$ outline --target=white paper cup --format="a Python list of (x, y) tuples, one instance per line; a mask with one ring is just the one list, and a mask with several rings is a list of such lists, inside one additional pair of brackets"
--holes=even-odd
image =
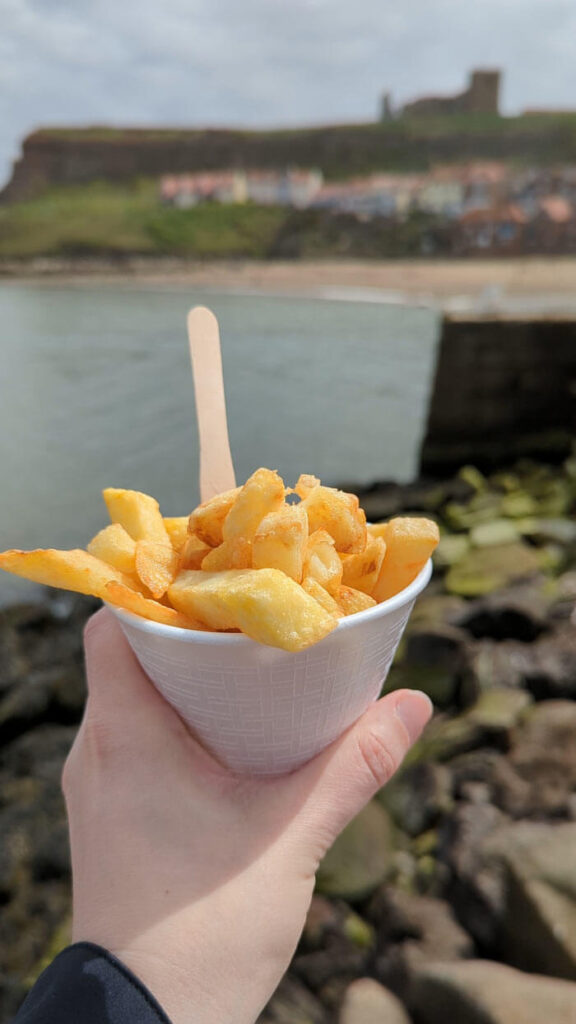
[(303, 652), (292, 653), (258, 643), (241, 634), (194, 631), (162, 625), (110, 606), (142, 667), (155, 686), (219, 760), (238, 772), (259, 775), (273, 775), (291, 771), (317, 754), (343, 732), (378, 698), (415, 600), (430, 580), (432, 568), (430, 560), (412, 583), (402, 592), (374, 607), (342, 619), (333, 632)]

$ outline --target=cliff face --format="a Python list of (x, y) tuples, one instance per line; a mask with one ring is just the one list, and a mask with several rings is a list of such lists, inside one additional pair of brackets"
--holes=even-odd
[(35, 132), (24, 141), (22, 157), (15, 164), (12, 178), (0, 197), (9, 202), (31, 197), (50, 185), (83, 184), (94, 180), (121, 181), (164, 174), (228, 167), (269, 168), (283, 169), (291, 165), (320, 167), (328, 177), (342, 177), (384, 169), (419, 169), (435, 162), (455, 162), (476, 159), (546, 162), (576, 161), (576, 117), (491, 119), (486, 122), (447, 117), (438, 122), (404, 120), (388, 123), (271, 131), (136, 129), (48, 129)]

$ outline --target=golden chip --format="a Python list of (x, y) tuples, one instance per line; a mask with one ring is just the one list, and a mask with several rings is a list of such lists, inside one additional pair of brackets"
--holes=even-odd
[(343, 570), (342, 583), (367, 594), (371, 594), (378, 578), (386, 550), (386, 542), (381, 538), (368, 535), (366, 546), (363, 552), (341, 556)]
[(162, 598), (175, 578), (179, 568), (179, 557), (170, 545), (156, 543), (149, 540), (141, 540), (136, 543), (136, 569), (139, 579), (148, 589), (154, 598), (158, 599)]
[(101, 530), (90, 542), (87, 547), (87, 551), (95, 557), (113, 566), (126, 574), (134, 575), (136, 571), (135, 563), (136, 553), (136, 543), (133, 539), (119, 523), (113, 523)]
[(112, 488), (108, 488), (103, 491), (103, 496), (113, 523), (119, 523), (135, 541), (148, 540), (170, 546), (170, 539), (160, 511), (158, 502), (152, 497), (141, 492)]
[(149, 599), (121, 584), (112, 580), (105, 588), (104, 600), (114, 605), (130, 612), (140, 617), (166, 625), (195, 630), (206, 629), (200, 623), (180, 613), (173, 609), (154, 600)]
[(283, 479), (274, 471), (261, 468), (254, 472), (242, 488), (227, 516), (224, 523), (222, 532), (224, 540), (229, 540), (235, 537), (240, 537), (251, 541), (260, 523), (264, 516), (280, 508), (284, 502), (285, 490)]
[(343, 585), (339, 587), (337, 595), (337, 601), (346, 616), (365, 610), (378, 604), (374, 599), (365, 593), (348, 586)]
[(9, 550), (0, 554), (0, 568), (22, 577), (44, 585), (72, 591), (105, 599), (105, 589), (108, 583), (114, 580), (130, 587), (132, 581), (118, 570), (84, 550), (76, 549), (65, 551), (53, 549), (39, 549), (27, 552), (16, 550)]
[(177, 610), (199, 619), (212, 629), (220, 630), (237, 628), (258, 642), (294, 652), (302, 650), (323, 638), (336, 627), (338, 619), (328, 613), (293, 580), (280, 571), (273, 569), (224, 571), (219, 573), (182, 572), (169, 590), (170, 601)]
[(333, 537), (337, 551), (343, 553), (362, 552), (366, 544), (367, 534), (365, 512), (360, 508), (357, 496), (333, 488), (318, 486), (312, 488), (301, 503), (308, 516), (310, 533), (323, 528)]
[(439, 541), (439, 531), (436, 523), (425, 518), (397, 517), (386, 524), (387, 530), (382, 532), (386, 545), (386, 551), (378, 579), (373, 591), (373, 595), (377, 602), (381, 602), (393, 596), (408, 586), (416, 577), (425, 565)]
[(197, 537), (211, 547), (216, 547), (222, 543), (223, 537), (222, 530), (223, 524), (235, 501), (240, 492), (241, 488), (239, 487), (219, 494), (197, 507), (190, 515), (188, 528), (189, 532)]
[(252, 568), (276, 568), (284, 572), (297, 582), (301, 582), (303, 574), (303, 556), (308, 534), (308, 522), (306, 514), (300, 505), (284, 505), (279, 511), (270, 513), (263, 518), (256, 531), (253, 544), (252, 559)]
[(317, 530), (309, 536), (304, 553), (303, 568), (303, 579), (310, 578), (314, 579), (334, 597), (341, 583), (343, 571), (341, 559), (336, 551), (334, 541), (330, 534), (323, 530)]

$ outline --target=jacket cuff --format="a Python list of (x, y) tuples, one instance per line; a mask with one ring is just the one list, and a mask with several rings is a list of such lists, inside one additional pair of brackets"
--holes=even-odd
[(172, 1024), (158, 1002), (138, 978), (119, 960), (104, 948), (88, 942), (79, 942), (64, 949), (40, 976), (14, 1019), (13, 1024), (128, 1024)]

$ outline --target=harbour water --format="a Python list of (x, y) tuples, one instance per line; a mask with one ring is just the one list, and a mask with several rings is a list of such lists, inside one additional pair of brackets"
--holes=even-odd
[[(47, 285), (9, 282), (0, 285), (1, 361), (0, 378), (0, 547), (82, 547), (107, 520), (100, 493), (105, 485), (142, 489), (158, 498), (166, 515), (186, 514), (198, 501), (197, 433), (185, 331), (185, 312), (194, 304), (209, 305), (219, 317), (232, 449), (239, 482), (261, 464), (278, 470), (290, 484), (302, 472), (313, 472), (327, 483), (365, 483), (384, 479), (408, 480), (414, 476), (425, 421), (438, 333), (438, 315), (433, 310), (379, 302), (199, 291), (182, 286), (130, 284)], [(25, 585), (1, 573), (0, 600), (11, 600), (25, 593)]]

